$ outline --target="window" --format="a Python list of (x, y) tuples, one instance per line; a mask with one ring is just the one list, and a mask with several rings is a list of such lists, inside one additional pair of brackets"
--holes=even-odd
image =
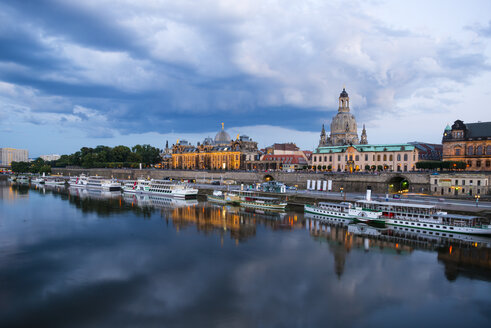
[(332, 155), (329, 156), (329, 161), (332, 162)]
[(468, 167), (472, 167), (472, 161), (468, 160), (470, 161), (467, 161), (467, 165)]
[(486, 148), (486, 153), (487, 155), (491, 155), (491, 145), (488, 145)]
[(473, 146), (469, 146), (468, 148), (467, 155), (473, 155)]
[(317, 161), (317, 157), (315, 155), (313, 158), (314, 163), (315, 162)]
[(324, 156), (324, 162), (327, 162), (327, 156)]
[(365, 154), (365, 161), (368, 161), (368, 154)]
[(397, 161), (400, 161), (401, 160), (401, 156), (399, 153), (397, 156)]
[(491, 165), (491, 161), (487, 160), (485, 163), (486, 167), (490, 167)]
[(387, 156), (385, 153), (383, 156), (383, 161), (387, 161)]
[(393, 161), (393, 155), (390, 155), (389, 157), (389, 161)]
[(408, 155), (406, 154), (404, 154), (404, 161), (407, 161), (408, 159)]
[(353, 159), (353, 155), (349, 155), (349, 160), (352, 161)]
[(341, 161), (341, 155), (338, 155), (338, 161)]
[(481, 184), (481, 180), (477, 180), (477, 186), (480, 186)]
[(434, 179), (434, 184), (437, 184), (437, 179)]
[(455, 155), (460, 156), (460, 151), (462, 150), (458, 149), (455, 149)]
[(476, 162), (476, 167), (481, 167), (481, 162), (482, 161), (478, 160)]
[(381, 160), (381, 156), (379, 155), (377, 155), (377, 161), (380, 161)]
[(478, 155), (482, 155), (482, 150), (483, 152), (482, 146), (478, 146), (476, 150), (476, 154)]
[(458, 180), (455, 180), (455, 185), (458, 185)]
[(375, 161), (376, 160), (375, 153), (373, 156), (373, 161)]
[(345, 161), (348, 161), (348, 155), (345, 155)]

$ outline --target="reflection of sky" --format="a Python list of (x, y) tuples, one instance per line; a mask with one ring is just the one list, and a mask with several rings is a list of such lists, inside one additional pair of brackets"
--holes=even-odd
[(194, 229), (177, 230), (157, 212), (151, 213), (149, 220), (130, 211), (102, 217), (94, 212), (83, 212), (62, 198), (31, 192), (28, 202), (0, 202), (0, 326), (123, 326), (211, 326), (215, 327), (286, 326), (415, 326), (419, 325), (484, 326), (489, 322), (490, 282), (460, 278), (450, 283), (445, 277), (443, 264), (438, 262), (436, 252), (416, 251), (403, 256), (381, 252), (366, 252), (352, 248), (346, 256), (343, 274), (338, 278), (334, 270), (333, 245), (316, 241), (304, 230), (274, 231), (265, 226), (258, 226), (254, 237), (237, 245), (229, 238), (221, 245), (217, 234), (204, 234)]

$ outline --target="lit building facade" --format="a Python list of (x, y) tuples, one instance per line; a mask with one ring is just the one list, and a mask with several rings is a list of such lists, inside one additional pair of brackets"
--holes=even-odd
[(447, 125), (444, 131), (442, 140), (443, 148), (443, 161), (461, 161), (466, 162), (466, 171), (491, 171), (491, 122), (465, 123), (460, 120), (456, 120), (452, 126)]
[(11, 165), (11, 162), (15, 161), (16, 162), (27, 162), (28, 160), (28, 150), (23, 149), (5, 148), (0, 148), (0, 166), (6, 167)]
[(319, 147), (312, 155), (312, 168), (316, 170), (343, 171), (351, 172), (383, 170), (384, 171), (395, 171), (402, 172), (415, 170), (415, 165), (418, 160), (418, 150), (414, 145), (408, 144), (395, 144), (391, 145), (354, 145)]
[(477, 197), (491, 193), (490, 186), (490, 181), (491, 177), (487, 174), (483, 173), (467, 173), (463, 172), (458, 174), (448, 173), (441, 173), (438, 175), (432, 175), (430, 178), (431, 187), (430, 188), (432, 194), (442, 196), (456, 196), (465, 195)]
[(248, 136), (242, 135), (233, 140), (224, 129), (222, 122), (222, 128), (215, 137), (215, 139), (207, 138), (200, 144), (194, 146), (185, 141), (179, 141), (173, 146), (171, 151), (172, 159), (172, 169), (199, 170), (234, 170), (245, 169), (245, 162), (255, 160), (257, 155), (257, 142), (251, 140)]

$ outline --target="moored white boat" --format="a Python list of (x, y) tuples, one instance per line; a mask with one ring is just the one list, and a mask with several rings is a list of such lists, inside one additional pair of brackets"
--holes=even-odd
[(59, 177), (46, 177), (45, 180), (45, 185), (54, 185), (58, 186), (65, 185), (66, 181), (65, 178)]
[(138, 179), (140, 180), (125, 183), (123, 190), (124, 192), (135, 193), (139, 193), (159, 195), (170, 197), (183, 198), (194, 198), (197, 196), (198, 190), (187, 185), (188, 184), (177, 183), (172, 181), (166, 180), (156, 180), (154, 179), (150, 180)]
[(72, 177), (69, 181), (70, 188), (71, 187), (85, 188), (87, 186), (88, 180), (87, 176), (86, 176), (82, 174), (83, 175), (81, 175), (77, 177)]
[(101, 189), (107, 191), (116, 191), (121, 189), (121, 184), (115, 180), (111, 179), (109, 179), (97, 176), (92, 176), (94, 177), (89, 177), (87, 180), (86, 188), (89, 189)]

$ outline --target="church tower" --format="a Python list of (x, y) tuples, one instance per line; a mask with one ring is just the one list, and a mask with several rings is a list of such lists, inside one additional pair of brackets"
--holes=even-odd
[(331, 144), (335, 146), (338, 145), (359, 144), (359, 140), (357, 132), (357, 126), (356, 121), (354, 115), (350, 113), (349, 100), (349, 96), (344, 87), (340, 94), (339, 99), (339, 105), (338, 112), (332, 121), (331, 126), (331, 134), (330, 136)]
[(361, 136), (360, 144), (368, 144), (366, 131), (365, 126), (365, 124), (363, 124), (363, 128)]

